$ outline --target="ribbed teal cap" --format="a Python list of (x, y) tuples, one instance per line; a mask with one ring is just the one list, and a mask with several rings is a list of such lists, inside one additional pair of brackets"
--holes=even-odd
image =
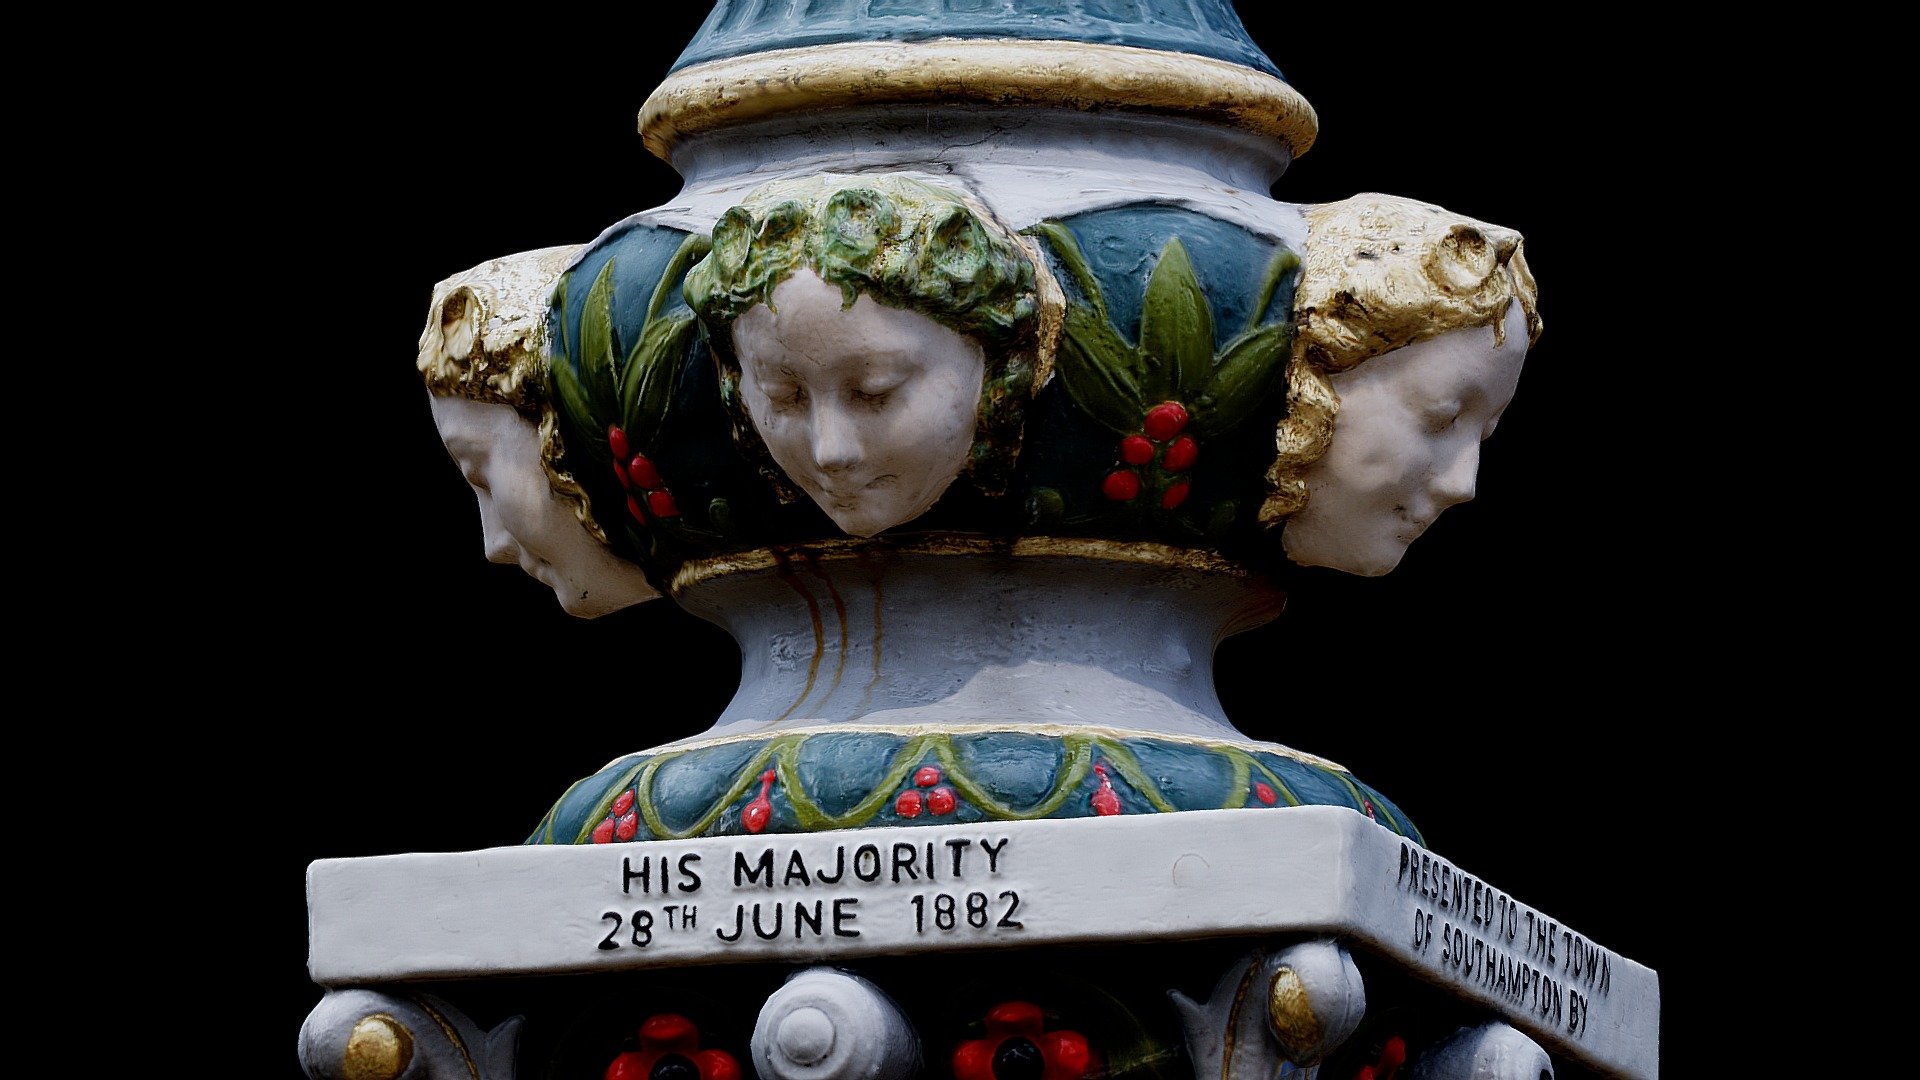
[(1238, 64), (1278, 77), (1279, 70), (1251, 39), (1229, 0), (717, 0), (713, 11), (673, 67), (673, 71), (716, 60), (790, 48), (848, 42), (912, 42), (943, 38), (1050, 40), (1119, 45), (1198, 55)]

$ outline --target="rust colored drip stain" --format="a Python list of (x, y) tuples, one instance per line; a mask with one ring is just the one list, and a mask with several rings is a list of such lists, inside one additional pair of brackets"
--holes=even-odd
[(808, 675), (802, 692), (790, 707), (772, 723), (778, 723), (788, 719), (803, 705), (815, 686), (824, 649), (824, 626), (819, 604), (813, 595), (799, 579), (785, 554), (776, 553), (779, 577), (800, 595), (808, 607), (815, 643), (813, 655), (809, 663)]
[(873, 600), (871, 653), (872, 657), (872, 673), (854, 713), (854, 717), (864, 716), (870, 708), (873, 696), (881, 678), (884, 592), (882, 579), (876, 575), (872, 581)]
[[(809, 571), (823, 583), (827, 590), (839, 624), (839, 642), (835, 671), (823, 696), (822, 705), (833, 698), (842, 680), (846, 662), (849, 639), (849, 630), (845, 605), (830, 576), (810, 555), (807, 561)], [(818, 620), (816, 620), (816, 632), (818, 637)]]
[(1221, 1080), (1233, 1080), (1231, 1073), (1238, 1023), (1248, 993), (1262, 962), (1262, 955), (1256, 953), (1238, 986), (1225, 1028), (1222, 1062)]

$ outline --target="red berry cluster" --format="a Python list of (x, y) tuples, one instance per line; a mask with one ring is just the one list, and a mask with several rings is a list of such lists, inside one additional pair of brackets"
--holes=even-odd
[(1184, 504), (1192, 486), (1182, 475), (1197, 463), (1198, 447), (1194, 437), (1182, 434), (1191, 419), (1181, 403), (1168, 401), (1146, 412), (1141, 434), (1129, 435), (1120, 442), (1119, 452), (1120, 466), (1109, 472), (1102, 483), (1103, 494), (1114, 502), (1130, 502), (1139, 498), (1146, 486), (1142, 471), (1158, 459), (1160, 502), (1162, 509), (1170, 511)]
[(633, 451), (626, 433), (616, 425), (610, 425), (607, 434), (609, 447), (614, 459), (614, 472), (623, 489), (628, 492), (627, 507), (635, 521), (643, 525), (648, 522), (639, 499), (644, 496), (646, 510), (656, 519), (676, 518), (680, 514), (673, 496), (666, 488), (657, 468), (644, 454)]
[[(943, 773), (937, 766), (927, 765), (918, 769), (914, 776), (915, 787), (901, 792), (895, 801), (894, 807), (897, 814), (904, 818), (913, 818), (918, 816), (924, 808), (935, 816), (943, 816), (953, 813), (956, 808), (958, 800), (956, 793), (950, 786), (942, 783)], [(917, 788), (932, 788), (924, 796)]]
[(634, 790), (630, 788), (621, 793), (611, 805), (608, 817), (595, 827), (591, 835), (591, 843), (604, 844), (617, 840), (623, 842), (630, 841), (635, 837), (638, 827), (638, 815), (635, 807), (636, 795)]
[(1100, 1068), (1100, 1061), (1083, 1034), (1068, 1030), (1044, 1031), (1044, 1016), (1039, 1006), (1023, 1001), (1008, 1001), (992, 1007), (985, 1016), (986, 1037), (963, 1042), (953, 1051), (952, 1068), (956, 1080), (1000, 1080), (1007, 1077), (1033, 1077), (1039, 1080), (1080, 1080)]
[(640, 1049), (619, 1054), (604, 1072), (604, 1080), (649, 1080), (654, 1077), (674, 1077), (689, 1080), (741, 1080), (742, 1070), (731, 1054), (717, 1049), (700, 1050), (700, 1031), (690, 1020), (678, 1014), (664, 1013), (649, 1017), (637, 1031)]

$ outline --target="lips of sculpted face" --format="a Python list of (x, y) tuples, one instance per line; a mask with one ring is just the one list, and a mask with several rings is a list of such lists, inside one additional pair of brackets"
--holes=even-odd
[(518, 566), (551, 589), (569, 614), (589, 618), (608, 614), (658, 595), (638, 567), (619, 558), (587, 532), (566, 502), (554, 495), (541, 463), (538, 427), (507, 405), (482, 402), (459, 396), (431, 394), (430, 406), (442, 440), (476, 494), (481, 517), (486, 556), (492, 562)]
[(1515, 392), (1528, 345), (1526, 318), (1518, 302), (1506, 314), (1504, 343), (1496, 346), (1493, 327), (1459, 330), (1378, 356), (1329, 378), (1341, 400), (1328, 453), (1307, 470), (1308, 505), (1286, 525), (1282, 538), (1288, 556), (1297, 563), (1330, 567), (1365, 576), (1380, 576), (1396, 568), (1407, 548), (1446, 508), (1474, 498), (1481, 441), (1490, 435)]
[(747, 411), (777, 464), (847, 533), (864, 538), (920, 516), (935, 503), (965, 467), (975, 437), (977, 412), (985, 373), (985, 355), (978, 342), (917, 312), (884, 306), (863, 293), (844, 311), (842, 291), (804, 267), (775, 288), (769, 302), (742, 313), (733, 325), (733, 343), (741, 368), (740, 389)]

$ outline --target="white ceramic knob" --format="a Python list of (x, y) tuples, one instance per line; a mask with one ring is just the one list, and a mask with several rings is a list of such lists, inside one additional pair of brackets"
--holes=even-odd
[(1302, 1065), (1313, 1065), (1346, 1041), (1360, 1024), (1366, 1009), (1366, 997), (1362, 978), (1345, 946), (1325, 939), (1289, 945), (1273, 956), (1267, 990), (1269, 1026), (1287, 1060)]
[(1553, 1064), (1544, 1049), (1528, 1037), (1507, 1024), (1494, 1022), (1461, 1030), (1418, 1056), (1410, 1068), (1410, 1080), (1554, 1080)]
[(884, 992), (863, 978), (835, 969), (817, 966), (798, 973), (768, 999), (760, 1011), (751, 1040), (751, 1053), (762, 1080), (894, 1080), (916, 1075), (920, 1061), (918, 1035), (896, 1005)]

